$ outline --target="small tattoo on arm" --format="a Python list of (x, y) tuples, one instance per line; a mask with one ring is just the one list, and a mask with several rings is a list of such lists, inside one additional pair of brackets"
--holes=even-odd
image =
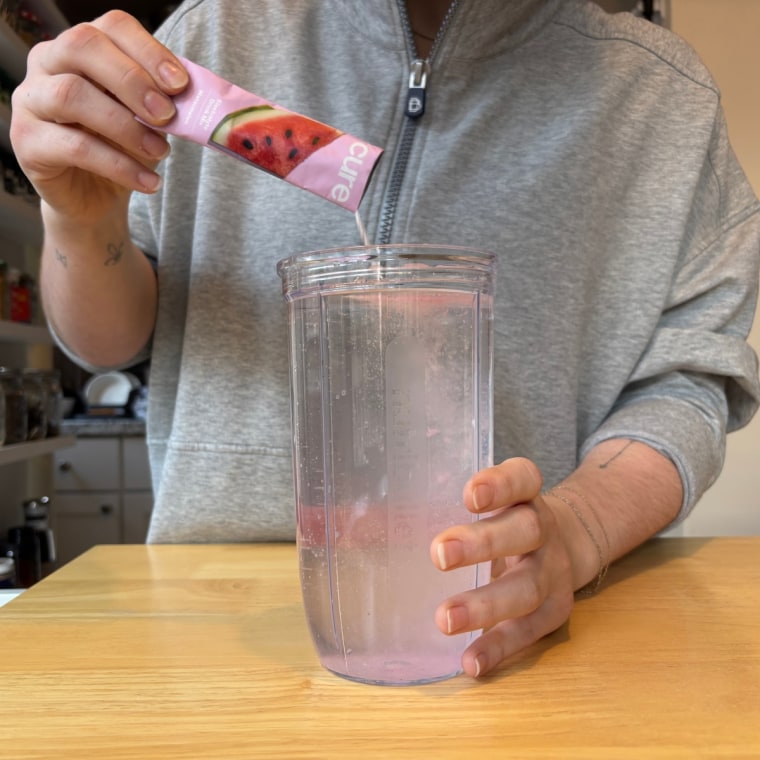
[(124, 242), (123, 242), (118, 245), (108, 244), (107, 250), (109, 255), (105, 262), (105, 266), (112, 266), (118, 263), (123, 256)]
[(68, 268), (68, 258), (60, 250), (56, 248), (54, 254), (55, 258), (64, 268)]
[(633, 441), (628, 441), (620, 450), (609, 459), (599, 465), (599, 469), (606, 469), (612, 462), (623, 454), (633, 443)]

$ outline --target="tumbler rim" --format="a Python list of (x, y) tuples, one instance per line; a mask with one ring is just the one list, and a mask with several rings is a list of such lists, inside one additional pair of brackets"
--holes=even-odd
[[(424, 243), (426, 244), (395, 244), (346, 246), (298, 253), (282, 259), (277, 263), (277, 272), (282, 280), (283, 295), (288, 301), (316, 291), (355, 289), (360, 290), (390, 287), (432, 287), (431, 281), (425, 284), (426, 274), (435, 275), (436, 286), (492, 292), (496, 258), (495, 254), (485, 250), (463, 246)], [(393, 265), (396, 261), (404, 266), (403, 270), (394, 270)], [(421, 265), (417, 270), (408, 268), (411, 262)], [(361, 283), (361, 274), (373, 276)]]

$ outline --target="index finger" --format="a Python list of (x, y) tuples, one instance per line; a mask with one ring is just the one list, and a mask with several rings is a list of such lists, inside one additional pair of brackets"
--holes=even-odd
[(143, 27), (139, 21), (129, 14), (119, 10), (113, 10), (96, 19), (92, 24), (97, 28), (103, 30), (128, 57), (140, 63), (145, 71), (149, 73), (155, 84), (168, 94), (175, 95), (188, 85), (188, 76), (180, 60)]
[(463, 491), (464, 503), (468, 510), (474, 513), (480, 513), (531, 501), (540, 494), (542, 486), (542, 476), (540, 470), (531, 460), (521, 457), (509, 458), (497, 465), (479, 471), (466, 484)]
[(78, 25), (64, 32), (53, 42), (36, 46), (30, 55), (30, 65), (38, 66), (50, 75), (75, 73), (85, 78), (107, 92), (144, 121), (158, 126), (169, 120), (174, 114), (174, 107), (170, 97), (182, 91), (188, 82), (188, 75), (178, 58), (158, 41), (133, 17), (122, 11), (111, 11), (90, 23)]

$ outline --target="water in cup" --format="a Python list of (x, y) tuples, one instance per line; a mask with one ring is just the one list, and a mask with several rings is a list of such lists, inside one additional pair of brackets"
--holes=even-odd
[(279, 263), (289, 315), (294, 461), (300, 571), (307, 619), (321, 663), (331, 671), (354, 680), (385, 684), (423, 683), (450, 677), (461, 671), (461, 655), (474, 634), (446, 636), (434, 624), (434, 609), (448, 597), (478, 585), (478, 566), (441, 573), (428, 555), (431, 540), (445, 528), (474, 519), (463, 505), (462, 488), (473, 472), (491, 464), (493, 256), (473, 250), (427, 246), (373, 246), (297, 255)]

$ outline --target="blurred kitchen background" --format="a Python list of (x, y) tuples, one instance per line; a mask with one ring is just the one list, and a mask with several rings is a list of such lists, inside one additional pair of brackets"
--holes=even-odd
[(161, 2), (161, 0), (126, 0), (122, 2), (113, 2), (113, 0), (57, 0), (57, 6), (70, 25), (91, 20), (101, 15), (109, 10), (117, 8), (128, 12), (138, 18), (148, 30), (154, 31), (158, 26), (179, 3), (175, 2)]
[[(50, 425), (37, 425), (32, 439), (0, 446), (0, 588), (3, 582), (4, 554), (25, 554), (25, 584), (97, 543), (141, 542), (145, 537), (152, 501), (145, 443), (144, 411), (149, 385), (149, 365), (136, 366), (127, 372), (94, 377), (74, 366), (53, 346), (36, 299), (37, 264), (41, 232), (35, 198), (13, 160), (9, 138), (10, 92), (24, 76), (26, 54), (33, 41), (55, 35), (68, 25), (94, 18), (115, 7), (136, 15), (147, 28), (153, 31), (177, 4), (145, 0), (114, 2), (99, 0), (0, 0), (0, 146), (4, 175), (4, 192), (0, 188), (0, 292), (4, 293), (0, 330), (0, 366), (21, 370), (55, 370), (61, 387), (48, 395), (56, 405), (65, 396), (67, 418), (58, 426), (50, 410)], [(760, 91), (756, 86), (760, 55), (755, 37), (760, 24), (759, 0), (597, 0), (608, 12), (633, 11), (673, 30), (696, 48), (720, 85), (733, 145), (756, 191), (760, 194), (760, 152), (756, 127), (760, 120)], [(730, 436), (724, 472), (689, 519), (672, 532), (682, 535), (759, 534), (760, 528), (760, 415), (748, 428)], [(27, 371), (20, 378), (0, 377), (7, 387), (15, 382), (32, 386), (41, 375)], [(35, 533), (43, 553), (29, 559), (31, 532)], [(750, 342), (760, 352), (760, 320), (756, 320)], [(51, 535), (55, 540), (56, 559), (45, 548)]]
[(94, 18), (116, 6), (135, 15), (152, 32), (177, 4), (148, 0), (118, 3), (99, 0), (0, 0), (0, 152), (4, 180), (0, 193), (0, 363), (0, 380), (9, 410), (0, 426), (0, 589), (6, 586), (27, 586), (96, 543), (144, 542), (153, 501), (145, 441), (145, 418), (150, 366), (143, 363), (124, 372), (92, 376), (69, 361), (51, 342), (37, 299), (38, 258), (41, 233), (37, 200), (15, 162), (9, 139), (10, 93), (24, 75), (27, 51), (35, 42), (54, 36), (68, 26)]

